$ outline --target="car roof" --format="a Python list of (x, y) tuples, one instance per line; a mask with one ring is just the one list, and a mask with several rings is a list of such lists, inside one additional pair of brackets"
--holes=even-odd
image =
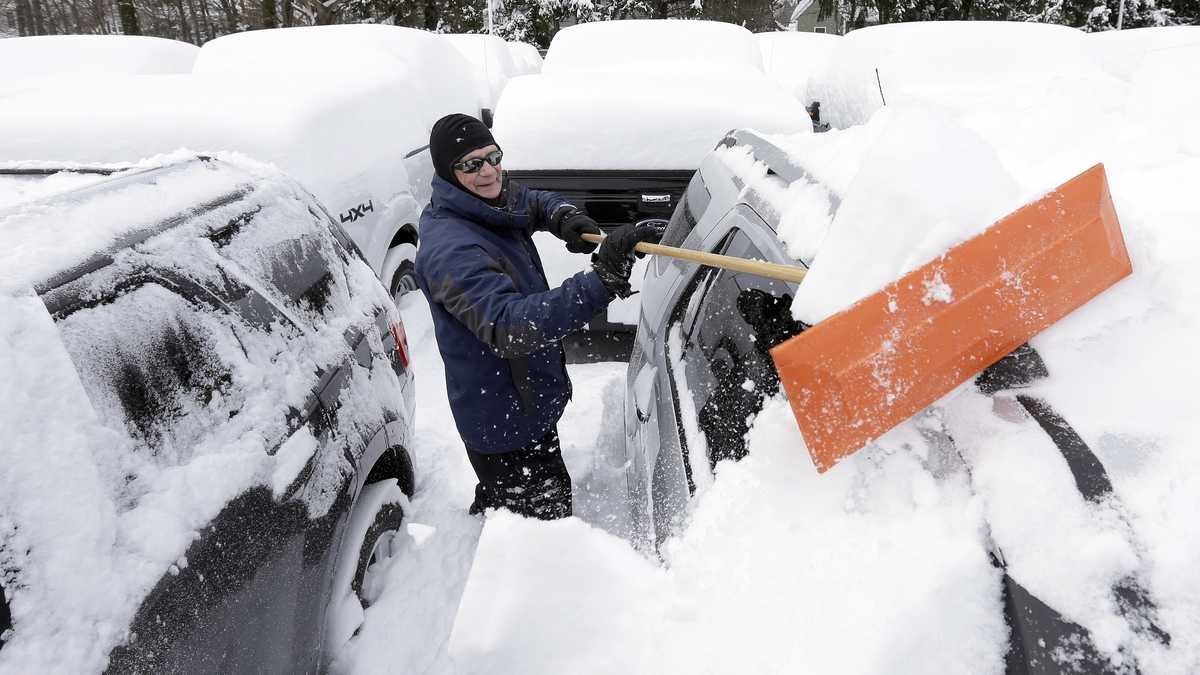
[(285, 178), (268, 167), (240, 160), (220, 160), (190, 156), (179, 156), (168, 160), (121, 168), (101, 182), (17, 205), (0, 213), (0, 292), (13, 293), (32, 287), (40, 293), (111, 262), (114, 253), (183, 223), (182, 214), (193, 214), (205, 207), (228, 203), (273, 183), (278, 186)]
[(11, 38), (0, 40), (0, 64), (19, 64), (19, 67), (0, 69), (0, 83), (65, 74), (147, 74), (184, 73), (190, 71), (199, 49), (192, 44), (175, 40), (144, 36), (108, 35), (54, 35)]
[(185, 148), (201, 153), (236, 151), (279, 166), (336, 211), (346, 207), (341, 200), (357, 198), (346, 186), (378, 186), (377, 194), (394, 193), (409, 180), (402, 158), (405, 153), (428, 142), (427, 126), (408, 102), (419, 93), (401, 78), (381, 75), (283, 74), (267, 77), (229, 73), (154, 76), (130, 76), (51, 89), (28, 91), (5, 98), (0, 110), (0, 160), (100, 163), (127, 163)]

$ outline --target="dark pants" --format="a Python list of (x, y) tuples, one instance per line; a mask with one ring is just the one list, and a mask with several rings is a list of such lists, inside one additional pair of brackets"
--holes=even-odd
[(489, 508), (504, 508), (523, 516), (549, 520), (572, 516), (572, 493), (570, 477), (563, 460), (557, 431), (553, 430), (544, 437), (527, 446), (510, 452), (490, 454), (480, 453), (467, 449), (469, 459), (478, 479), (474, 503), (470, 506), (470, 513), (477, 514)]

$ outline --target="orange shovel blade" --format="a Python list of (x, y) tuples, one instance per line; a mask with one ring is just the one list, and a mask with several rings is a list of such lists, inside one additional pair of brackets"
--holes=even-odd
[(982, 233), (850, 307), (772, 349), (772, 354), (799, 426), (818, 471), (822, 472), (921, 410), (1124, 277), (1132, 271), (1102, 164), (1098, 164), (1045, 196), (1004, 217)]

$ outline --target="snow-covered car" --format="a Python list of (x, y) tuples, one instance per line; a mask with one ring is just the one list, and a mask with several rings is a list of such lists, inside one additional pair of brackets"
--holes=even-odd
[(768, 76), (778, 82), (805, 106), (813, 120), (815, 131), (827, 130), (828, 126), (820, 118), (820, 102), (810, 98), (807, 91), (808, 81), (812, 74), (822, 69), (839, 40), (840, 36), (822, 33), (787, 31), (754, 34), (762, 54), (764, 70)]
[[(317, 672), (362, 621), (362, 606), (369, 603), (373, 564), (388, 558), (415, 480), (411, 457), (414, 387), (402, 322), (387, 293), (340, 226), (309, 193), (271, 167), (236, 158), (180, 156), (119, 169), (89, 167), (85, 185), (0, 211), (0, 317), (4, 336), (0, 463), (0, 672)], [(32, 181), (56, 179), (55, 168), (0, 165), (0, 171)]]
[(0, 160), (99, 163), (131, 162), (185, 148), (198, 152), (236, 151), (279, 167), (317, 196), (347, 230), (377, 274), (397, 296), (414, 287), (411, 276), (417, 241), (417, 225), (422, 206), (403, 158), (410, 149), (428, 142), (424, 120), (410, 104), (420, 93), (406, 79), (382, 74), (277, 74), (267, 79), (251, 74), (209, 73), (124, 77), (24, 92), (7, 98), (0, 108), (0, 124), (9, 132), (0, 137)]
[(516, 75), (537, 74), (541, 69), (543, 59), (537, 47), (529, 43), (514, 41), (508, 41), (507, 45), (513, 60), (517, 67)]
[[(781, 383), (769, 350), (831, 312), (829, 277), (813, 274), (822, 258), (835, 260), (847, 288), (872, 288), (876, 274), (857, 263), (846, 242), (862, 250), (865, 230), (848, 234), (854, 223), (873, 219), (864, 209), (863, 194), (875, 205), (889, 203), (897, 215), (889, 227), (910, 233), (896, 236), (895, 259), (912, 259), (935, 226), (913, 227), (900, 215), (915, 205), (871, 186), (865, 190), (829, 169), (838, 162), (801, 160), (803, 153), (858, 155), (840, 166), (867, 166), (866, 162), (886, 162), (866, 148), (888, 131), (919, 130), (929, 119), (910, 111), (876, 124), (884, 129), (842, 131), (839, 140), (820, 147), (792, 137), (765, 137), (747, 129), (733, 132), (700, 164), (663, 237), (666, 244), (810, 269), (800, 286), (743, 273), (659, 258), (648, 266), (643, 286), (640, 321), (627, 376), (625, 461), (635, 527), (647, 547), (659, 545), (686, 523), (693, 497), (713, 488), (722, 461), (746, 458), (768, 400), (781, 399)], [(1038, 548), (1035, 566), (1010, 564), (1005, 552), (1028, 556), (1030, 543), (985, 521), (981, 540), (994, 568), (995, 589), (1009, 630), (1005, 661), (1010, 673), (1077, 668), (1081, 672), (1116, 672), (1111, 662), (1123, 658), (1108, 636), (1113, 620), (1155, 650), (1172, 642), (1144, 579), (1132, 573), (1096, 583), (1100, 595), (1085, 602), (1110, 603), (1103, 622), (1084, 621), (1074, 598), (1042, 585), (1047, 577), (1059, 578), (1062, 563)], [(1102, 459), (1055, 409), (1035, 394), (1021, 394), (1046, 376), (1045, 363), (1026, 345), (975, 379), (976, 396), (989, 406), (931, 408), (880, 445), (879, 456), (919, 448), (931, 476), (958, 476), (973, 487), (978, 438), (981, 415), (1025, 428), (1019, 444), (1033, 444), (1068, 468), (1052, 487), (1061, 502), (1115, 503), (1118, 499)], [(1000, 175), (982, 171), (972, 177), (982, 183), (965, 202), (929, 207), (942, 216), (960, 209), (975, 210), (969, 221), (990, 223), (975, 209), (990, 196), (1002, 195)], [(1055, 531), (1056, 538), (1075, 537), (1097, 524), (1042, 521), (1025, 525)], [(970, 135), (949, 125), (927, 132), (955, 145)], [(1069, 572), (1093, 579), (1107, 563), (1097, 559)], [(856, 180), (891, 181), (892, 171), (867, 167)], [(1120, 524), (1104, 535), (1136, 539), (1131, 527)], [(878, 247), (891, 250), (893, 242), (877, 236)], [(942, 168), (943, 179), (955, 171)]]
[[(500, 98), (510, 79), (525, 73), (525, 69), (515, 60), (508, 43), (496, 36), (484, 34), (443, 34), (441, 37), (451, 44), (472, 65), (474, 89), (478, 98), (480, 111), (480, 119), (490, 127)], [(457, 81), (455, 85), (462, 86), (462, 81)]]
[[(810, 118), (801, 104), (763, 72), (760, 50), (751, 33), (740, 26), (715, 22), (638, 20), (588, 23), (563, 29), (553, 38), (540, 74), (512, 79), (497, 106), (495, 136), (505, 152), (505, 168), (510, 180), (530, 187), (558, 191), (607, 228), (644, 219), (669, 218), (695, 169), (714, 143), (733, 127), (748, 127), (771, 133), (811, 130)], [(567, 254), (560, 243), (538, 235), (536, 240), (551, 286), (586, 267), (587, 257)], [(592, 330), (630, 330), (636, 321), (638, 296), (612, 303), (605, 314), (588, 324)], [(642, 277), (638, 266), (633, 278)]]
[(0, 40), (0, 97), (22, 90), (44, 86), (69, 85), (73, 82), (109, 75), (186, 73), (191, 70), (200, 48), (189, 43), (155, 37), (116, 35), (60, 35), (23, 37)]

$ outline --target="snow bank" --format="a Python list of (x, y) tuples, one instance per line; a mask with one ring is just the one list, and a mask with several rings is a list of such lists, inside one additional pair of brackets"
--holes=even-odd
[(935, 103), (951, 112), (996, 106), (1035, 110), (1048, 99), (1091, 99), (1105, 94), (1106, 76), (1083, 33), (1069, 27), (1042, 24), (983, 22), (932, 22), (883, 25), (854, 31), (840, 39), (823, 69), (809, 80), (808, 98), (822, 102), (822, 117), (837, 128), (863, 123), (882, 106), (921, 101)]
[[(419, 92), (403, 80), (385, 76), (333, 74), (279, 74), (264, 80), (261, 76), (211, 73), (202, 75), (134, 76), (80, 84), (71, 88), (35, 91), (9, 97), (0, 108), (0, 126), (9, 132), (0, 137), (0, 160), (113, 164), (133, 161), (185, 147), (196, 152), (236, 151), (279, 167), (312, 191), (335, 217), (368, 202), (373, 208), (361, 218), (343, 222), (375, 269), (379, 269), (395, 229), (416, 219), (420, 208), (412, 193), (418, 177), (409, 177), (402, 159), (407, 150), (427, 143), (427, 135), (409, 103)], [(429, 190), (427, 175), (422, 189)]]
[[(630, 77), (629, 72), (701, 72), (721, 74), (762, 72), (762, 57), (751, 33), (742, 27), (720, 22), (698, 21), (623, 20), (586, 23), (564, 28), (556, 33), (547, 52), (541, 72), (557, 74), (618, 70)], [(627, 80), (627, 88), (633, 84)]]
[(639, 76), (636, 94), (631, 92), (629, 75), (616, 72), (594, 72), (583, 78), (561, 73), (521, 77), (510, 82), (497, 109), (494, 134), (505, 151), (505, 169), (513, 170), (563, 169), (636, 170), (693, 169), (730, 129), (742, 127), (773, 133), (811, 131), (810, 121), (801, 104), (759, 73), (724, 77), (717, 71), (703, 76), (647, 74)]
[(761, 50), (764, 68), (768, 76), (784, 85), (790, 93), (802, 102), (808, 103), (807, 90), (808, 81), (813, 74), (822, 70), (842, 38), (837, 35), (791, 31), (754, 34)]
[(0, 40), (0, 86), (10, 84), (14, 81), (58, 75), (101, 74), (161, 74), (190, 72), (200, 48), (188, 43), (155, 37), (115, 35), (62, 35), (11, 38)]
[(1148, 55), (1158, 50), (1190, 45), (1200, 44), (1200, 26), (1166, 26), (1119, 30), (1103, 31), (1086, 34), (1087, 41), (1098, 54), (1101, 64), (1110, 74), (1125, 80), (1130, 80), (1142, 65)]
[[(521, 74), (521, 70), (509, 49), (509, 45), (502, 39), (493, 35), (475, 34), (444, 34), (440, 36), (451, 44), (472, 66), (480, 107), (494, 110), (505, 86), (511, 78)], [(462, 80), (456, 85), (462, 86)]]

